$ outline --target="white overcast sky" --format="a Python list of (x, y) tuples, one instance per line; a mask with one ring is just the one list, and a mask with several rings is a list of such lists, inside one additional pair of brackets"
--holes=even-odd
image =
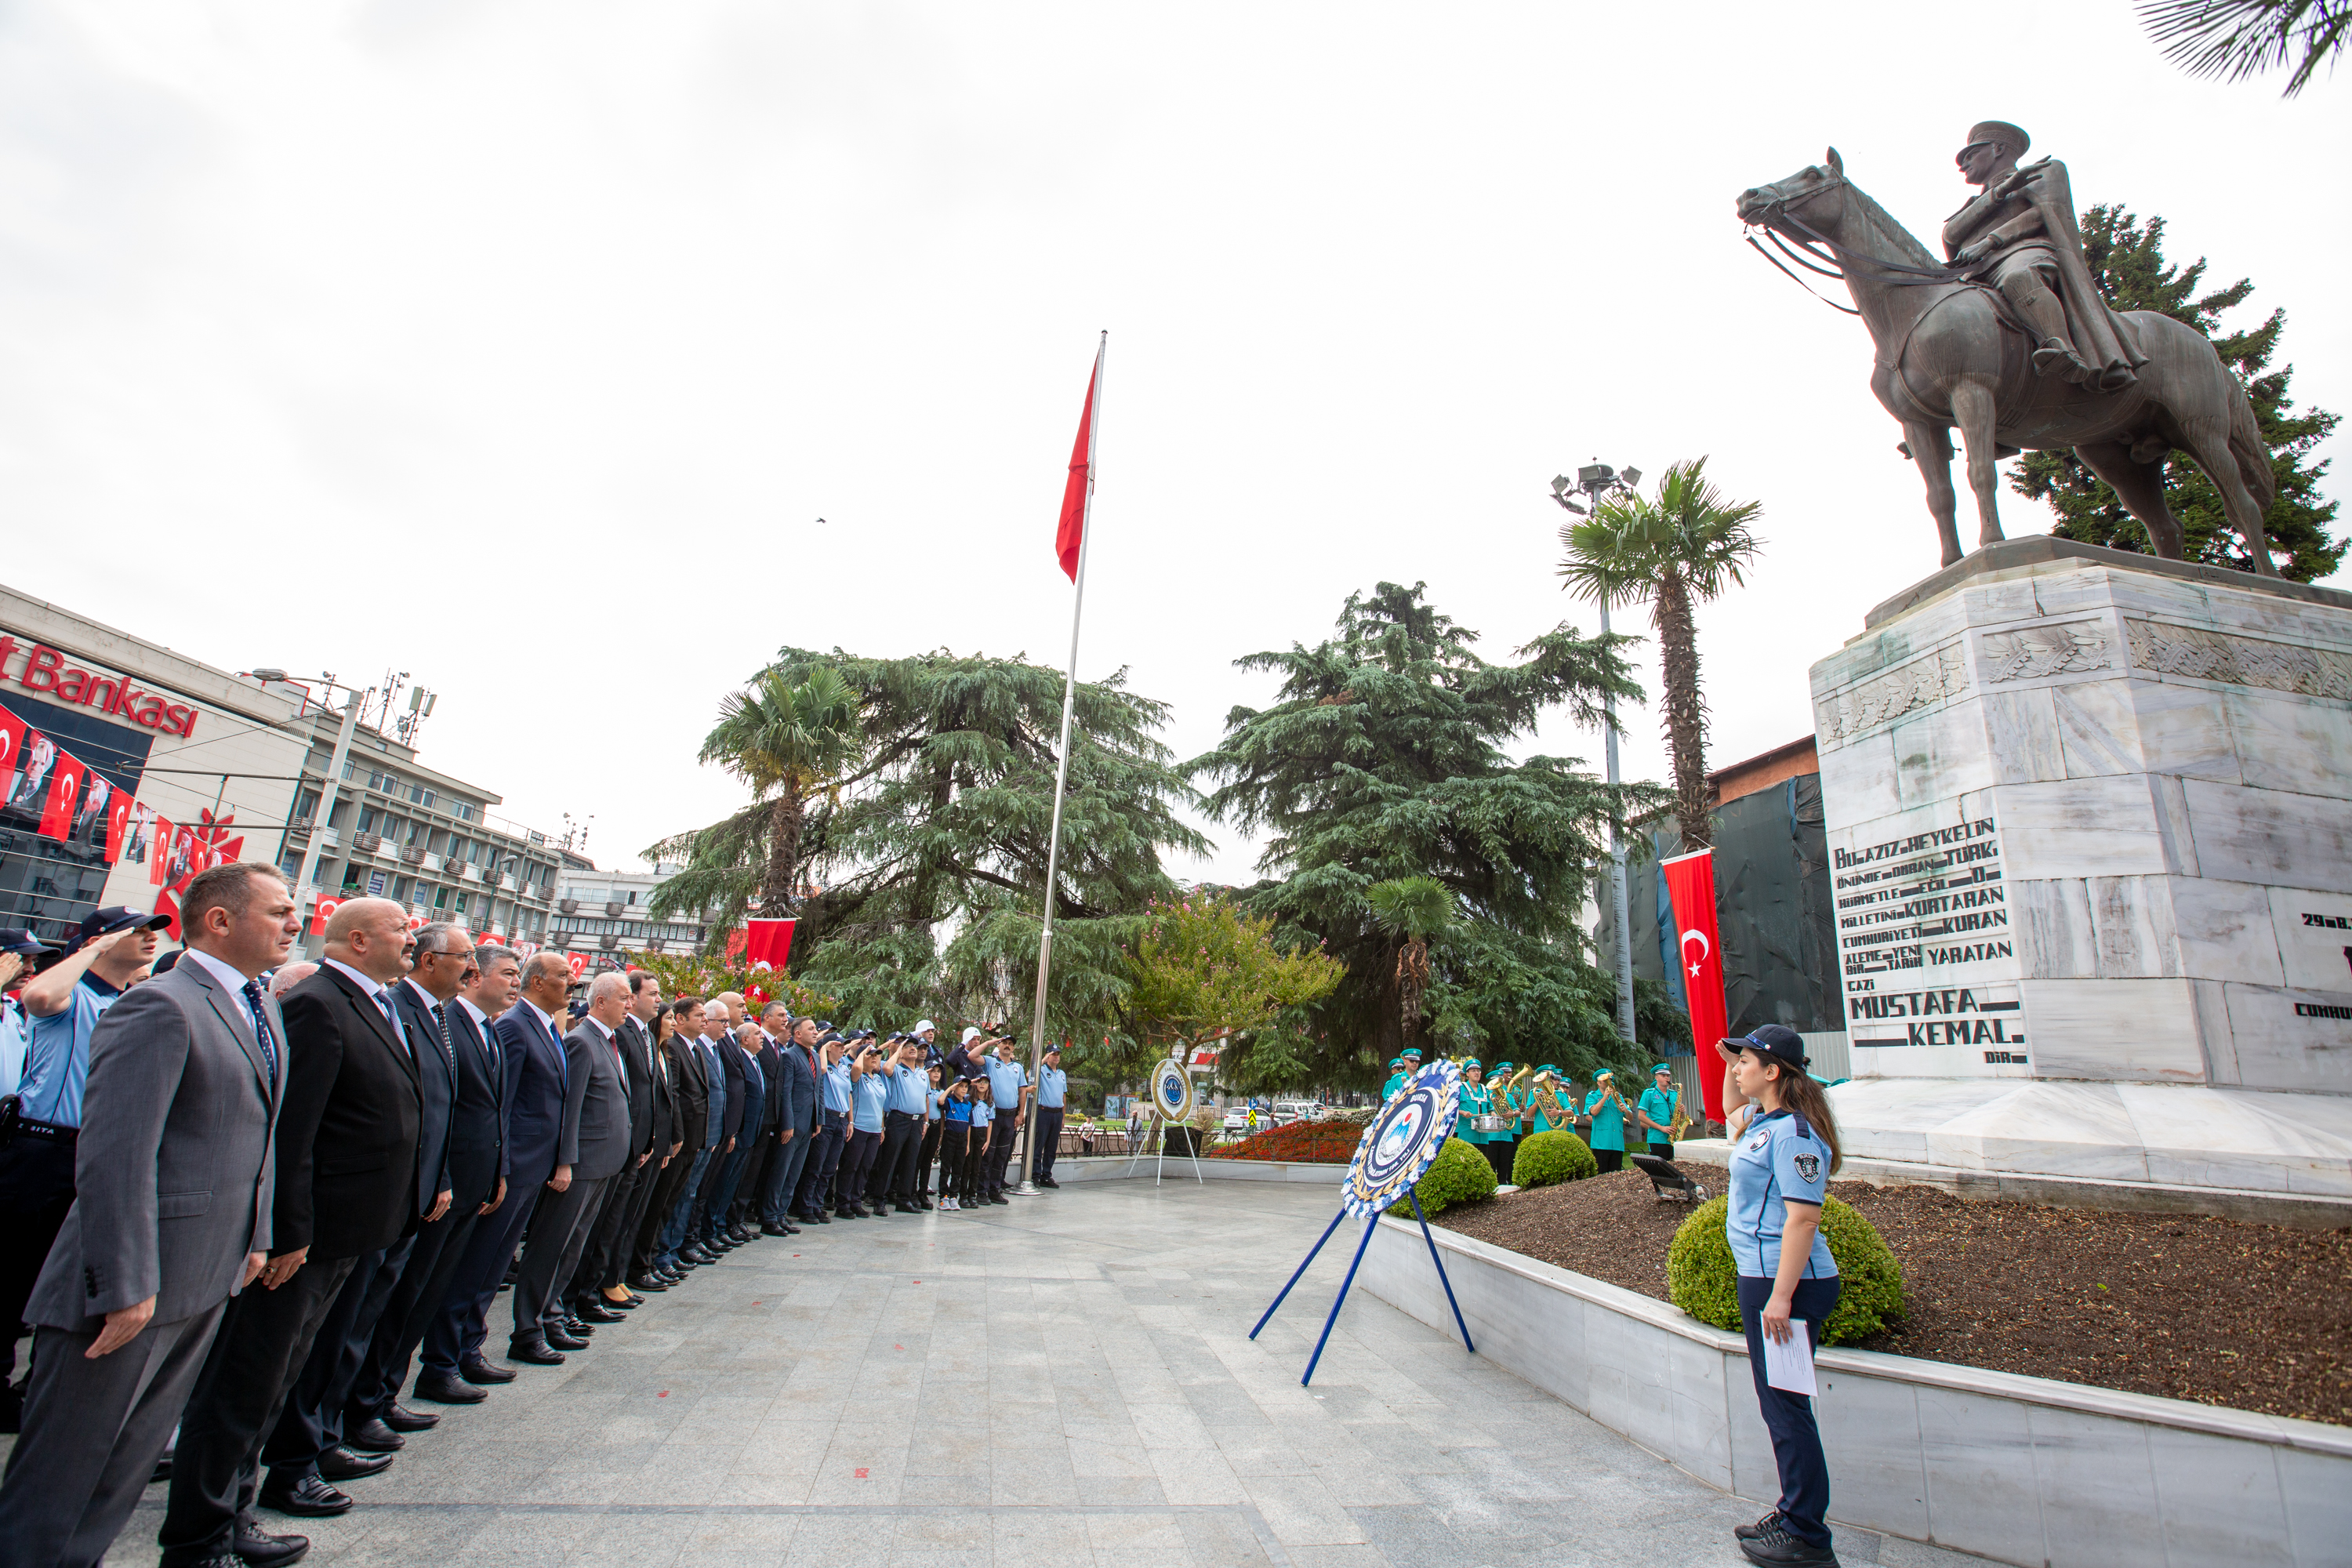
[[(1870, 344), (1741, 246), (1733, 196), (1841, 149), (1850, 175), (1925, 237), (1966, 195), (1950, 160), (1974, 120), (2013, 119), (2071, 166), (2076, 195), (2168, 217), (2171, 254), (2256, 280), (2255, 309), (2285, 306), (2299, 398), (2352, 411), (2342, 155), (2352, 143), (2352, 79), (2281, 102), (2276, 77), (2234, 87), (2187, 80), (2160, 58), (2123, 1), (1969, 5), (921, 5), (129, 1), (0, 8), (0, 498), (13, 546), (0, 580), (215, 664), (373, 678), (389, 666), (443, 693), (425, 760), (504, 794), (507, 814), (540, 826), (594, 814), (590, 852), (606, 864), (741, 798), (692, 756), (719, 696), (783, 642), (895, 655), (940, 647), (1063, 659), (1071, 599), (1050, 535), (1097, 329), (1112, 334), (1083, 674), (1129, 666), (1136, 688), (1175, 704), (1169, 742), (1188, 756), (1213, 743), (1227, 707), (1270, 693), (1234, 656), (1323, 636), (1350, 589), (1418, 579), (1497, 657), (1562, 618), (1593, 619), (1558, 592), (1552, 474), (1596, 457), (1651, 471), (1703, 452), (1728, 493), (1764, 501), (1762, 567), (1700, 621), (1717, 763), (1807, 731), (1806, 669), (1937, 560), (1917, 480), (1866, 388)], [(1664, 774), (1654, 712), (1630, 715), (1629, 775)], [(1192, 874), (1246, 880), (1255, 850), (1229, 833)], [(1559, 724), (1535, 743), (1599, 762), (1598, 739)], [(2011, 532), (2045, 531), (2047, 515), (2010, 497)]]

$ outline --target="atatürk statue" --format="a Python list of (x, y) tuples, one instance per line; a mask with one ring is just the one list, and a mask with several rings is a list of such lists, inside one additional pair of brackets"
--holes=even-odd
[(1984, 544), (1999, 541), (1996, 460), (2021, 449), (2072, 449), (2144, 525), (2159, 557), (2181, 558), (2184, 533), (2165, 502), (2165, 462), (2173, 449), (2188, 452), (2212, 480), (2259, 573), (2273, 574), (2262, 517), (2274, 492), (2269, 456), (2244, 391), (2201, 333), (2158, 312), (2116, 312), (2103, 297), (2084, 258), (2066, 166), (2051, 159), (2019, 167), (2030, 138), (2015, 125), (1991, 121), (1976, 125), (1956, 161), (1979, 194), (1948, 219), (1942, 234), (1950, 265), (1943, 266), (1845, 175), (1840, 156), (1738, 196), (1738, 213), (1803, 267), (1842, 277), (1877, 347), (1871, 389), (1906, 431), (1901, 449), (1920, 467), (1947, 566), (1959, 560), (1948, 430), (1960, 430)]

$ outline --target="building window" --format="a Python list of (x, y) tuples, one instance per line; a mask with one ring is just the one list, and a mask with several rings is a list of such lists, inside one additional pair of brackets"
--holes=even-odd
[(320, 792), (305, 789), (300, 794), (296, 811), (297, 819), (310, 821), (315, 816), (320, 798)]
[(449, 900), (450, 889), (445, 887), (436, 888), (434, 904), (436, 909), (447, 909)]
[(470, 822), (475, 820), (475, 808), (471, 804), (460, 802), (452, 806), (454, 814), (461, 820)]
[(406, 877), (400, 877), (393, 885), (393, 890), (390, 896), (396, 901), (406, 902), (412, 880)]
[(470, 895), (462, 889), (456, 894), (455, 909), (457, 913), (463, 914), (468, 911)]
[(356, 770), (356, 763), (355, 760), (347, 759), (341, 771), (341, 781), (350, 782), (354, 778)]
[(373, 832), (377, 819), (377, 813), (374, 807), (371, 805), (361, 808), (356, 831), (362, 833)]

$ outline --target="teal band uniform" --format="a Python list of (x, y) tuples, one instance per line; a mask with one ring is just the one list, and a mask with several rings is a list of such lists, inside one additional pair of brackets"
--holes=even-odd
[(1474, 1145), (1483, 1145), (1489, 1141), (1489, 1134), (1477, 1131), (1472, 1118), (1492, 1113), (1492, 1092), (1484, 1085), (1464, 1083), (1460, 1089), (1459, 1112), (1454, 1135)]
[(1613, 1100), (1603, 1108), (1603, 1091), (1597, 1089), (1586, 1099), (1585, 1110), (1591, 1120), (1591, 1129), (1588, 1143), (1591, 1149), (1623, 1152), (1625, 1146), (1623, 1130), (1624, 1118), (1622, 1100)]
[(1675, 1117), (1679, 1103), (1680, 1089), (1664, 1093), (1654, 1086), (1643, 1091), (1638, 1102), (1638, 1109), (1649, 1118), (1653, 1126), (1645, 1131), (1645, 1136), (1649, 1142), (1670, 1142)]

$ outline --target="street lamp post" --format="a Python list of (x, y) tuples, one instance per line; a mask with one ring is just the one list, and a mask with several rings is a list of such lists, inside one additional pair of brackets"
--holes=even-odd
[[(1629, 921), (1630, 917), (1625, 849), (1617, 827), (1612, 824), (1611, 835), (1611, 889), (1614, 967), (1616, 971), (1619, 1033), (1631, 1045), (1636, 1040)], [(1580, 468), (1574, 479), (1559, 475), (1551, 483), (1552, 496), (1561, 507), (1578, 517), (1589, 516), (1603, 497), (1613, 490), (1631, 491), (1639, 482), (1640, 469), (1629, 468), (1622, 475), (1611, 466), (1596, 461)], [(1620, 783), (1620, 761), (1613, 695), (1604, 697), (1606, 779), (1613, 791)], [(1600, 601), (1601, 633), (1605, 638), (1611, 632), (1609, 599), (1604, 595)]]

